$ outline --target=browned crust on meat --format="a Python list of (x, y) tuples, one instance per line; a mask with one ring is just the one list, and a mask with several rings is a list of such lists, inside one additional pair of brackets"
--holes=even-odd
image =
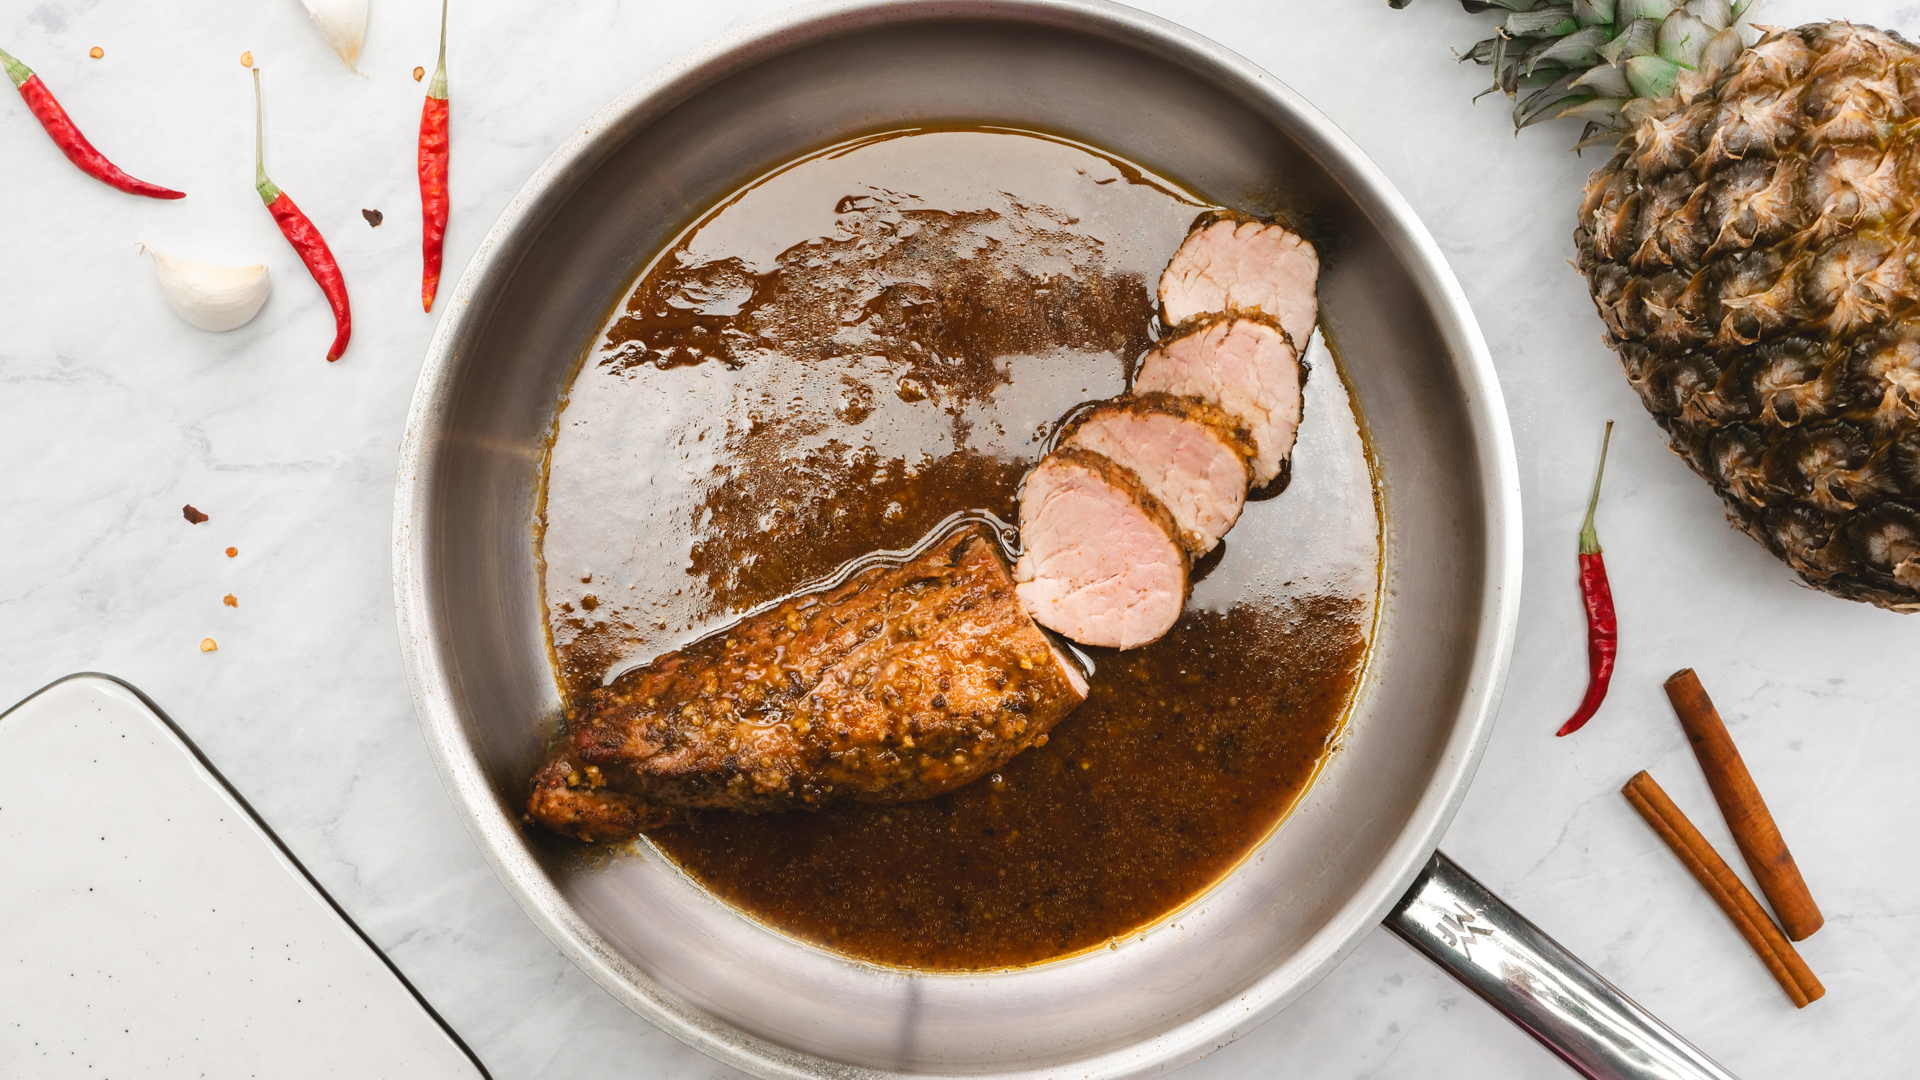
[(535, 776), (527, 814), (553, 830), (587, 840), (625, 840), (685, 809), (715, 808), (767, 813), (837, 801), (895, 802), (928, 798), (987, 773), (1030, 745), (1083, 700), (1058, 667), (1052, 645), (1021, 607), (997, 547), (978, 527), (968, 525), (901, 567), (874, 567), (825, 592), (799, 596), (631, 672), (588, 695), (564, 740)]
[(679, 813), (673, 809), (646, 803), (639, 798), (605, 786), (604, 774), (596, 767), (590, 768), (580, 763), (575, 755), (563, 752), (549, 758), (533, 778), (528, 803), (529, 818), (553, 830), (588, 842), (620, 841), (633, 838), (643, 830), (671, 822)]
[(1277, 227), (1295, 235), (1301, 235), (1298, 230), (1286, 222), (1277, 218), (1265, 218), (1235, 209), (1222, 207), (1206, 210), (1197, 214), (1188, 231), (1188, 236), (1211, 225), (1224, 221), (1240, 224), (1252, 224)]
[(1096, 416), (1118, 412), (1165, 414), (1204, 426), (1243, 462), (1250, 485), (1256, 448), (1249, 431), (1238, 418), (1202, 398), (1188, 395), (1176, 395), (1158, 391), (1131, 393), (1102, 402), (1075, 415), (1062, 429), (1057, 443), (1069, 443), (1076, 431)]
[[(1293, 351), (1297, 360), (1301, 360), (1304, 372), (1304, 348), (1298, 343), (1278, 320), (1261, 311), (1235, 309), (1224, 312), (1211, 312), (1196, 316), (1179, 325), (1172, 334), (1158, 342), (1150, 352), (1163, 351), (1174, 342), (1202, 333), (1220, 324), (1244, 321), (1262, 324), (1279, 333)], [(1136, 364), (1134, 369), (1137, 373), (1140, 364)]]
[(1074, 446), (1062, 446), (1049, 453), (1038, 468), (1052, 462), (1074, 465), (1091, 472), (1102, 480), (1126, 493), (1175, 545), (1182, 555), (1186, 568), (1190, 569), (1196, 555), (1169, 509), (1151, 493), (1133, 470), (1097, 452)]

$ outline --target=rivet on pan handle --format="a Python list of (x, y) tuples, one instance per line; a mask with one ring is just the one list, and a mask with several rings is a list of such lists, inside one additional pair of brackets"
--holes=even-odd
[(1579, 1074), (1592, 1080), (1737, 1080), (1511, 908), (1443, 854), (1437, 851), (1384, 924), (1559, 1056)]

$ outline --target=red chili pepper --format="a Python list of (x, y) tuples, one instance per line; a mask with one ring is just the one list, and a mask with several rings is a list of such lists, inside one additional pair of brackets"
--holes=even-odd
[(351, 333), (351, 314), (344, 280), (337, 263), (323, 237), (311, 221), (286, 194), (269, 180), (264, 169), (262, 112), (259, 67), (253, 71), (256, 94), (256, 188), (286, 239), (300, 256), (328, 300), (336, 320), (336, 338), (326, 357), (329, 362), (337, 361), (347, 348)]
[(78, 129), (38, 75), (14, 57), (0, 49), (0, 62), (32, 112), (64, 155), (76, 166), (89, 175), (124, 192), (159, 199), (180, 199), (184, 193), (136, 179), (115, 166), (96, 150)]
[(422, 292), (423, 310), (431, 311), (442, 270), (444, 239), (449, 217), (449, 104), (445, 62), (447, 0), (443, 0), (439, 61), (424, 104), (419, 133), (418, 166), (423, 216), (423, 271)]
[(1594, 524), (1594, 517), (1601, 486), (1613, 422), (1608, 420), (1600, 461), (1585, 518), (1579, 537), (1579, 578), (1587, 619), (1590, 680), (1584, 697), (1575, 713), (1557, 732), (1556, 736), (1566, 736), (1580, 729), (1596, 712), (1607, 694), (1617, 655), (1618, 645), (1617, 619), (1608, 577)]

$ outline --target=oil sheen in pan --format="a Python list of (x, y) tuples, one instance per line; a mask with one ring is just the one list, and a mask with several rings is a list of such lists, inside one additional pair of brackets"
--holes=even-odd
[[(1096, 150), (1030, 132), (960, 129), (887, 133), (829, 149), (777, 170), (723, 201), (650, 262), (585, 359), (556, 425), (543, 512), (544, 593), (560, 685), (567, 698), (881, 549), (906, 550), (956, 512), (1014, 520), (1017, 484), (1074, 405), (1124, 391), (1128, 368), (1158, 334), (1152, 295), (1160, 271), (1204, 203), (1174, 184)], [(1379, 581), (1379, 516), (1364, 440), (1332, 353), (1316, 335), (1293, 474), (1284, 492), (1250, 502), (1238, 526), (1200, 567), (1187, 611), (1167, 639), (1127, 654), (1090, 649), (1098, 669), (1089, 701), (999, 774), (929, 802), (756, 816), (712, 813), (650, 833), (648, 841), (711, 891), (772, 928), (867, 961), (931, 970), (1021, 965), (1082, 951), (1149, 925), (1197, 896), (1266, 836), (1310, 783), (1349, 706), (1371, 633)]]

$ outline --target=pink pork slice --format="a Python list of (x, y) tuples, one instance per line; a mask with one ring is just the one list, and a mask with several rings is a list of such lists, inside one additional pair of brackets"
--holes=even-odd
[(1062, 444), (1093, 451), (1132, 471), (1150, 493), (1164, 504), (1182, 531), (1181, 541), (1196, 559), (1214, 548), (1239, 517), (1252, 476), (1250, 463), (1255, 448), (1246, 430), (1224, 411), (1198, 398), (1149, 393), (1104, 401), (1076, 419), (1068, 429)]
[(1051, 453), (1027, 476), (1019, 503), (1023, 552), (1014, 569), (1015, 594), (1034, 620), (1081, 644), (1125, 650), (1147, 644), (1164, 635), (1176, 621), (1186, 600), (1188, 560), (1170, 513), (1130, 471), (1096, 452), (1065, 446)]
[(1316, 283), (1320, 264), (1313, 246), (1286, 228), (1236, 214), (1212, 214), (1197, 223), (1163, 271), (1158, 288), (1164, 319), (1172, 327), (1204, 315), (1240, 312), (1261, 313), (1277, 322), (1300, 348), (1304, 348), (1317, 320)]
[(1297, 350), (1282, 329), (1262, 318), (1239, 316), (1200, 324), (1169, 340), (1147, 354), (1135, 379), (1134, 390), (1198, 397), (1223, 409), (1244, 424), (1256, 448), (1252, 466), (1254, 484), (1264, 486), (1278, 475), (1291, 452), (1301, 417), (1303, 373)]

